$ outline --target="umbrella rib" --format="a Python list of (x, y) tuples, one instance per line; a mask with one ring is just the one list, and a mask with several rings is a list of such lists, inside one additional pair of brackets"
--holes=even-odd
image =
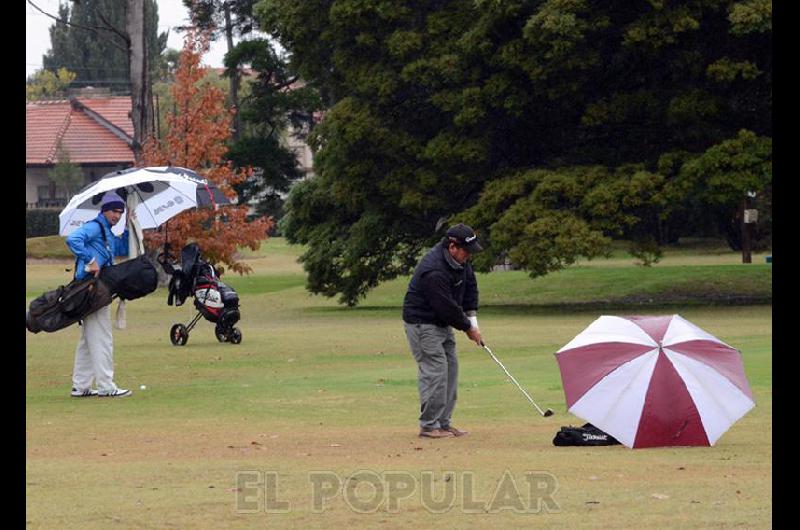
[[(705, 381), (697, 377), (683, 361), (681, 365), (686, 369), (686, 373), (692, 378), (692, 382), (710, 398), (720, 410), (724, 411), (727, 415), (728, 410), (717, 395), (708, 385)], [(680, 360), (680, 356), (684, 357), (704, 366), (713, 371), (735, 388), (741, 393), (741, 389), (723, 373), (721, 373), (712, 366), (673, 350), (669, 349), (669, 352), (674, 355)], [(665, 355), (678, 373), (680, 374), (674, 361), (667, 353), (667, 349), (665, 347)], [(682, 374), (681, 377), (683, 379), (688, 391), (688, 385), (685, 378)], [(689, 392), (690, 397), (694, 403), (694, 396)], [(743, 395), (752, 401), (749, 396), (747, 396), (742, 392)]]
[[(716, 413), (721, 415), (727, 423), (731, 422), (729, 410), (723, 403), (714, 391), (709, 388), (706, 382), (697, 377), (686, 366), (686, 375), (682, 375), (675, 364), (675, 363), (665, 351), (665, 355), (672, 365), (674, 370), (678, 373), (686, 388), (686, 391), (700, 418), (700, 426), (709, 443), (712, 444), (708, 429), (705, 422), (705, 418), (702, 413), (698, 402), (695, 397), (689, 389), (687, 377), (691, 377), (693, 385), (695, 386), (705, 395), (696, 397), (704, 397), (708, 399), (707, 403), (712, 403), (716, 409)], [(740, 391), (731, 381), (723, 376), (723, 378)], [(730, 428), (729, 424), (722, 432)]]
[[(638, 380), (639, 376), (643, 373), (648, 363), (643, 363), (637, 372), (635, 377), (629, 378), (625, 386), (619, 394), (620, 395), (624, 395), (630, 388), (634, 381)], [(620, 401), (616, 401), (607, 411), (604, 417), (604, 420), (609, 417), (611, 412), (617, 409), (620, 404)], [(633, 361), (635, 359), (632, 359), (608, 373), (604, 378), (599, 381), (595, 386), (615, 372), (619, 370), (623, 366)], [(644, 354), (652, 353), (652, 350)], [(649, 382), (646, 389), (649, 389)], [(645, 401), (646, 397), (647, 390), (645, 392)]]
[[(176, 193), (173, 197), (181, 197), (188, 202), (190, 208), (199, 206), (197, 198), (197, 191), (198, 182), (191, 178), (181, 174), (170, 175), (166, 178), (151, 178), (147, 180), (138, 179), (132, 184), (122, 184), (128, 175), (127, 174), (117, 174), (88, 184), (68, 202), (66, 209), (70, 209), (67, 217), (65, 217), (63, 225), (65, 230), (79, 212), (98, 208), (92, 204), (82, 207), (85, 202), (90, 201), (94, 195), (106, 192), (124, 186), (130, 186), (139, 198), (141, 204), (146, 204), (146, 201), (135, 185), (141, 182), (156, 181), (165, 183), (169, 189)], [(193, 184), (194, 196), (187, 193), (172, 183), (187, 182)], [(141, 210), (147, 212), (153, 225), (158, 226), (158, 220), (151, 210), (146, 207)], [(85, 193), (89, 194), (77, 201), (76, 198)], [(97, 191), (96, 187), (104, 188), (104, 191)], [(70, 207), (74, 200), (74, 207)], [(60, 226), (59, 232), (63, 231)]]
[[(73, 209), (69, 214), (67, 218), (65, 218), (64, 225), (64, 229), (69, 226), (69, 222), (70, 224), (72, 218), (75, 214), (77, 211), (77, 209)], [(60, 228), (60, 232), (62, 231)]]
[(198, 203), (197, 199), (196, 194), (197, 183), (193, 183), (195, 184), (195, 196), (194, 198), (190, 197), (177, 188), (172, 188), (176, 191), (194, 203), (196, 208)]

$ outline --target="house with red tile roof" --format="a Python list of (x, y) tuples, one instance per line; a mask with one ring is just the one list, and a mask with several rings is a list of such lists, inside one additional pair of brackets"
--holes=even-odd
[(60, 143), (67, 151), (71, 162), (79, 166), (84, 176), (84, 185), (96, 180), (108, 173), (134, 165), (133, 142), (133, 127), (130, 115), (132, 99), (128, 96), (79, 97), (62, 100), (26, 102), (26, 206), (31, 207), (62, 207), (68, 200), (67, 193), (52, 182), (48, 174), (57, 162), (57, 151)]

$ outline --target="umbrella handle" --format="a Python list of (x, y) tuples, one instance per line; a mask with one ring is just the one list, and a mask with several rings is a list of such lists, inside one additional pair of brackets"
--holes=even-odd
[(206, 190), (209, 195), (212, 205), (212, 209), (216, 211), (217, 207), (214, 199), (213, 194), (209, 188), (207, 181), (204, 184)]

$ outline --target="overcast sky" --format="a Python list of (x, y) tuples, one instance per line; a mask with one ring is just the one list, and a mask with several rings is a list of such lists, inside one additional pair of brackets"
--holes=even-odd
[[(26, 77), (42, 67), (42, 57), (50, 48), (49, 28), (56, 22), (39, 11), (26, 2)], [(180, 50), (183, 46), (182, 35), (171, 29), (176, 26), (185, 25), (188, 20), (188, 13), (181, 0), (157, 0), (159, 21), (158, 34), (170, 29), (167, 47)], [(204, 65), (214, 67), (222, 67), (225, 50), (224, 40), (220, 39), (213, 43), (210, 50), (203, 58)], [(31, 0), (39, 7), (46, 12), (57, 15), (58, 11), (59, 0)]]

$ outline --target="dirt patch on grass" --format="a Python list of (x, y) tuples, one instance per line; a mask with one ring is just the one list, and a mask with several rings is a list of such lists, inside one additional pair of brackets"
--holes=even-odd
[(265, 458), (301, 462), (305, 465), (343, 466), (360, 462), (375, 466), (390, 467), (416, 465), (431, 459), (437, 461), (441, 458), (465, 465), (494, 444), (499, 433), (503, 433), (503, 447), (521, 450), (550, 449), (553, 434), (558, 428), (555, 424), (464, 426), (471, 433), (464, 437), (435, 440), (419, 438), (417, 428), (412, 424), (401, 427), (329, 427), (321, 425), (303, 427), (259, 425), (254, 421), (248, 425), (214, 427), (207, 425), (200, 429), (171, 426), (130, 427), (115, 433), (112, 445), (105, 433), (72, 432), (65, 426), (57, 428), (40, 427), (28, 429), (27, 455), (29, 459), (74, 459), (86, 462), (176, 461)]

